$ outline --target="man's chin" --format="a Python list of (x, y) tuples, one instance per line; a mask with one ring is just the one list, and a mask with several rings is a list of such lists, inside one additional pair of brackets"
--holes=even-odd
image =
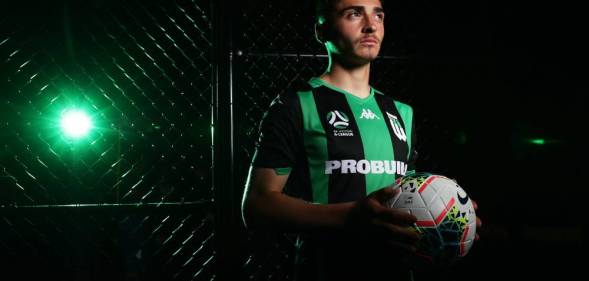
[(379, 53), (379, 49), (375, 48), (376, 49), (367, 50), (363, 50), (359, 52), (358, 52), (357, 56), (362, 59), (370, 62), (377, 58)]
[(369, 63), (375, 60), (378, 56), (378, 54), (371, 54), (367, 55), (359, 56), (359, 60), (364, 62)]
[(354, 55), (344, 56), (340, 56), (334, 60), (338, 60), (341, 64), (346, 66), (347, 67), (356, 67), (368, 64), (374, 60), (378, 57), (378, 53), (374, 52), (376, 53), (357, 53)]

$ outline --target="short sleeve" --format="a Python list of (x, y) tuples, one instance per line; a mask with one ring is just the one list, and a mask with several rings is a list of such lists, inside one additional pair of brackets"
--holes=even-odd
[(407, 158), (407, 173), (410, 174), (416, 171), (416, 165), (418, 154), (416, 148), (416, 144), (417, 140), (416, 135), (415, 116), (413, 108), (407, 104), (401, 102), (395, 101), (395, 104), (399, 112), (402, 117), (405, 126), (410, 126), (410, 128), (405, 128), (406, 130), (409, 129), (410, 134), (410, 138), (408, 138), (408, 142), (409, 148)]
[(411, 126), (412, 126), (411, 136), (412, 140), (412, 142), (408, 158), (408, 173), (415, 172), (416, 170), (416, 164), (418, 156), (418, 153), (416, 149), (416, 140), (417, 142), (416, 135), (415, 122), (412, 122)]
[(273, 101), (262, 119), (259, 128), (259, 132), (258, 139), (256, 143), (256, 151), (252, 160), (252, 167), (281, 169), (281, 171), (287, 171), (295, 166), (298, 153), (299, 154), (297, 142), (300, 138), (301, 116), (300, 104), (295, 92), (277, 96)]

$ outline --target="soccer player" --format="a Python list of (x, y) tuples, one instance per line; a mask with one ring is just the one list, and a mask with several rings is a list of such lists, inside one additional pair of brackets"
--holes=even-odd
[(409, 270), (403, 266), (402, 258), (413, 252), (419, 236), (409, 228), (417, 220), (413, 215), (384, 205), (396, 192), (390, 187), (396, 179), (414, 170), (416, 157), (413, 115), (412, 108), (369, 86), (370, 64), (378, 55), (384, 35), (384, 11), (380, 0), (319, 0), (317, 7), (316, 39), (325, 45), (329, 55), (329, 65), (325, 73), (309, 80), (308, 84), (279, 96), (273, 101), (263, 119), (242, 202), (243, 219), (247, 226), (253, 228), (270, 228), (301, 233), (298, 243), (296, 279), (302, 280), (405, 280), (410, 278)]

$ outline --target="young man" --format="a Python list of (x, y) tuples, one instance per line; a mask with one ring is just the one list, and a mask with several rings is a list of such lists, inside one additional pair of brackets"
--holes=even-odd
[(327, 71), (319, 77), (312, 78), (306, 86), (277, 97), (264, 117), (242, 204), (244, 221), (248, 227), (264, 227), (302, 233), (299, 241), (297, 280), (374, 280), (385, 277), (389, 280), (404, 280), (409, 278), (408, 270), (402, 266), (402, 258), (415, 250), (415, 244), (419, 237), (410, 227), (417, 219), (412, 215), (383, 205), (396, 193), (390, 186), (399, 177), (415, 169), (413, 112), (410, 106), (396, 101), (369, 86), (370, 64), (378, 55), (384, 35), (384, 12), (380, 0), (319, 0), (316, 36), (328, 49), (330, 61)]

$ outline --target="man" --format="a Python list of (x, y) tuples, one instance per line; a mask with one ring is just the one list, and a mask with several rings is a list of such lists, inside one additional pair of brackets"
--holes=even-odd
[(412, 108), (377, 91), (369, 85), (370, 64), (378, 55), (384, 35), (384, 11), (380, 0), (322, 0), (318, 5), (317, 39), (326, 46), (330, 60), (327, 70), (319, 77), (312, 78), (306, 86), (278, 97), (274, 100), (261, 125), (260, 135), (242, 202), (244, 221), (248, 227), (278, 229), (302, 233), (299, 243), (297, 278), (301, 280), (373, 280), (384, 277), (388, 280), (403, 280), (409, 278), (408, 270), (401, 263), (404, 256), (414, 251), (419, 236), (409, 227), (417, 220), (414, 216), (402, 211), (386, 207), (385, 202), (397, 193), (389, 186), (399, 177), (414, 170), (415, 160), (413, 118)]

